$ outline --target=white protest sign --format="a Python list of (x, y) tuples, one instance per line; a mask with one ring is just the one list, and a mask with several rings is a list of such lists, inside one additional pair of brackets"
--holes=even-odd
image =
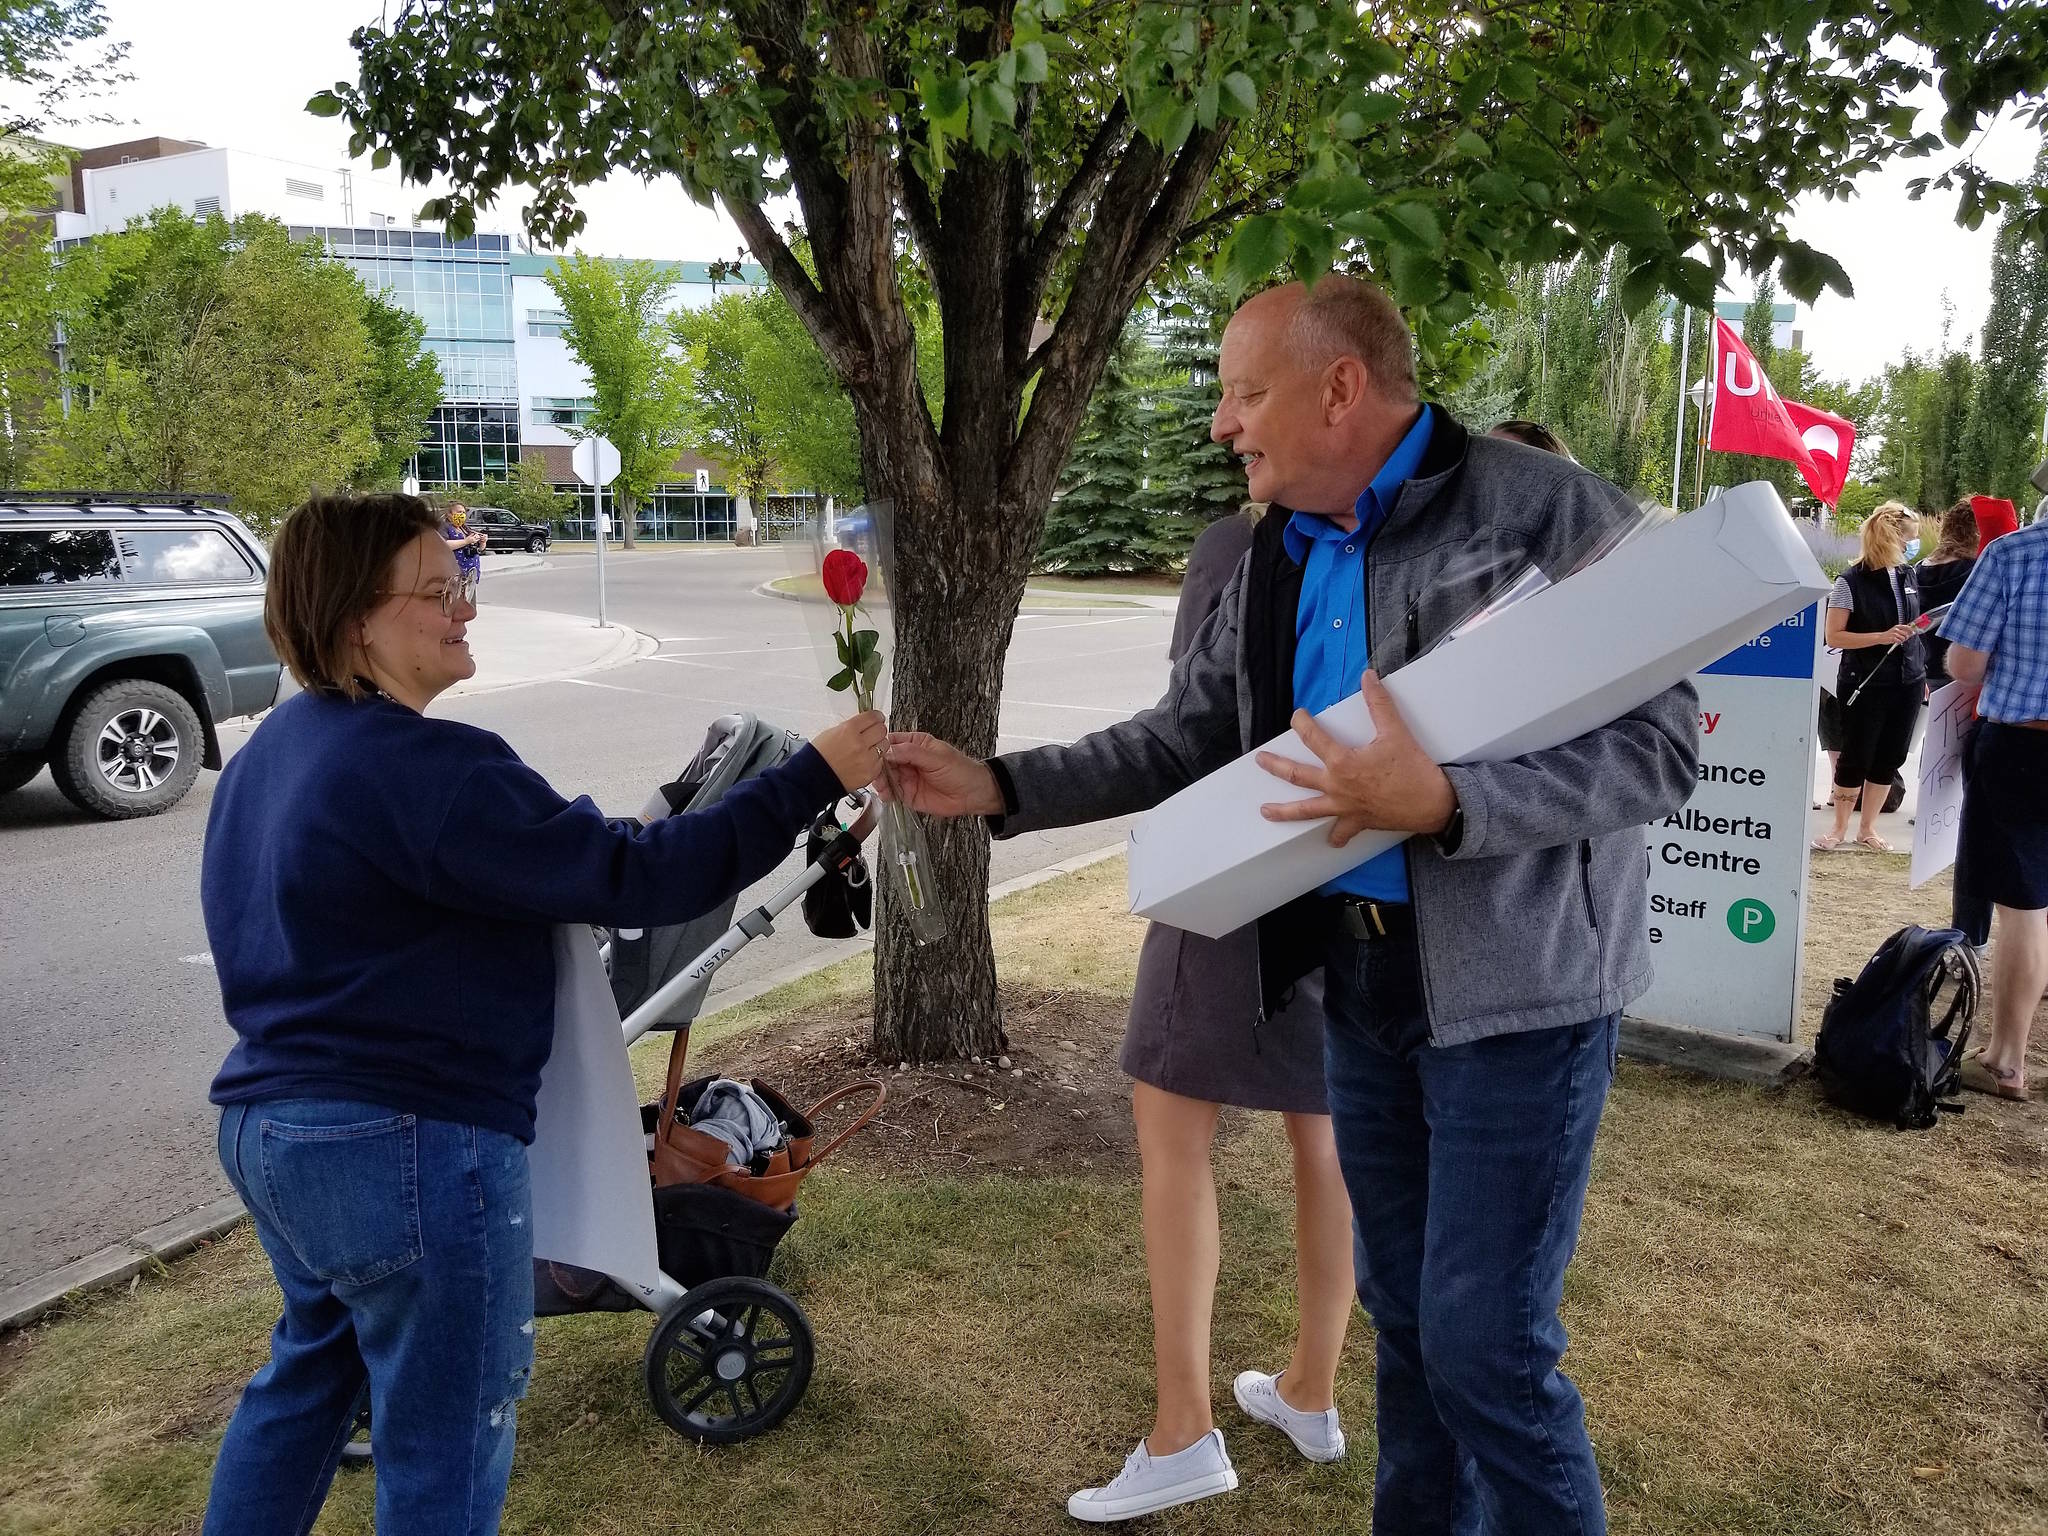
[(1950, 866), (1956, 858), (1962, 797), (1962, 755), (1965, 739), (1973, 721), (1978, 687), (1952, 681), (1930, 696), (1920, 759), (1909, 885), (1915, 889)]
[(1647, 828), (1653, 985), (1628, 1011), (1642, 1019), (1731, 1034), (1791, 1040), (1797, 1014), (1807, 873), (1806, 829), (1815, 719), (1815, 669), (1821, 606), (1805, 608), (1692, 677), (1700, 697), (1699, 786), (1685, 807)]

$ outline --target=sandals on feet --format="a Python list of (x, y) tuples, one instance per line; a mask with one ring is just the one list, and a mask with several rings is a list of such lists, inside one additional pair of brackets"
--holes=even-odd
[(1872, 851), (1882, 853), (1890, 853), (1894, 851), (1889, 842), (1879, 835), (1874, 833), (1857, 838), (1856, 842), (1861, 846)]
[(2023, 1072), (2018, 1069), (1996, 1069), (1989, 1066), (1980, 1052), (1971, 1052), (1958, 1069), (1958, 1082), (1962, 1088), (2005, 1099), (2024, 1102), (2030, 1097)]
[(1829, 852), (1838, 850), (1842, 845), (1844, 839), (1828, 834), (1823, 834), (1812, 839), (1811, 847), (1814, 851)]

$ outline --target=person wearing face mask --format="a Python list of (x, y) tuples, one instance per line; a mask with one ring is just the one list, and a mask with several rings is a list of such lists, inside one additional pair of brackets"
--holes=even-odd
[(274, 543), (265, 601), (265, 631), (303, 690), (270, 713), (223, 771), (209, 813), (200, 898), (233, 1044), (212, 1086), (221, 1161), (271, 1262), (283, 1299), (268, 1362), (246, 1386), (219, 1450), (204, 1526), (207, 1536), (283, 1536), (308, 1530), (332, 1479), (365, 1383), (373, 1409), (379, 1531), (495, 1532), (510, 1476), (516, 1415), (532, 1363), (532, 1240), (526, 1152), (554, 1029), (553, 925), (570, 921), (646, 928), (688, 921), (775, 868), (818, 810), (875, 776), (886, 736), (883, 717), (870, 711), (824, 730), (786, 763), (734, 788), (713, 807), (648, 824), (608, 820), (588, 797), (566, 800), (495, 734), (425, 713), (438, 694), (476, 671), (466, 639), (474, 592), (432, 509), (413, 496), (315, 497), (288, 517)]
[(1828, 601), (1825, 643), (1843, 651), (1838, 687), (1842, 710), (1843, 745), (1835, 767), (1832, 830), (1813, 840), (1816, 851), (1833, 851), (1845, 843), (1851, 811), (1860, 802), (1857, 844), (1874, 851), (1891, 852), (1891, 846), (1875, 831), (1875, 820), (1907, 755), (1925, 690), (1926, 664), (1924, 643), (1915, 624), (1922, 611), (1915, 569), (1907, 563), (1918, 520), (1897, 501), (1882, 504), (1867, 517), (1861, 529), (1861, 558), (1838, 578)]

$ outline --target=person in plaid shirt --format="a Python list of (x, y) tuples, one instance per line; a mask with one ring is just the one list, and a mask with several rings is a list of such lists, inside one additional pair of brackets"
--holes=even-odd
[(2048, 524), (2038, 522), (1987, 544), (1939, 632), (1950, 641), (1948, 669), (1957, 682), (1982, 684), (1977, 706), (1980, 722), (1970, 742), (1958, 857), (1968, 865), (1974, 886), (1995, 903), (1997, 948), (1993, 961), (1993, 1028), (1990, 1043), (1963, 1063), (1962, 1086), (2012, 1099), (2027, 1098), (2027, 1046), (2031, 1020), (2048, 986)]

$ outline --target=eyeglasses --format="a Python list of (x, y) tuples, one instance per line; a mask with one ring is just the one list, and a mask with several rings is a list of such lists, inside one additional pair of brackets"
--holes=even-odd
[(396, 596), (436, 602), (445, 618), (452, 618), (460, 606), (474, 603), (478, 580), (472, 576), (464, 576), (449, 582), (445, 587), (417, 592), (379, 590), (375, 595), (384, 596)]

